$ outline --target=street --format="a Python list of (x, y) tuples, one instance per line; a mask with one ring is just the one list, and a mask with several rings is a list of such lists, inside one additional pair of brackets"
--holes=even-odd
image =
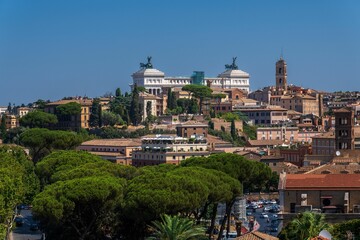
[(27, 210), (23, 209), (20, 213), (20, 216), (22, 216), (24, 221), (22, 226), (14, 227), (12, 232), (10, 234), (9, 239), (12, 240), (40, 240), (42, 235), (41, 231), (39, 230), (31, 230), (30, 228), (32, 224), (35, 224), (35, 221), (33, 220), (31, 210)]
[[(282, 227), (282, 221), (277, 219), (278, 218), (272, 217), (275, 215), (273, 214), (277, 215), (276, 213), (263, 212), (263, 209), (265, 208), (258, 208), (254, 213), (253, 210), (247, 210), (248, 213), (251, 213), (251, 216), (253, 216), (260, 226), (259, 231), (262, 232), (275, 236), (277, 236), (280, 231)], [(268, 218), (260, 216), (263, 214), (261, 213), (267, 213), (265, 214), (269, 217)]]

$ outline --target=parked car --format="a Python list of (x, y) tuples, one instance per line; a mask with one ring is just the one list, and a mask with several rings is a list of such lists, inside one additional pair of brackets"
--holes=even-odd
[(263, 210), (266, 211), (270, 211), (271, 209), (271, 207), (269, 206), (265, 206)]
[(39, 227), (37, 223), (32, 223), (30, 226), (30, 230), (35, 231), (39, 230)]
[(16, 217), (15, 220), (16, 226), (22, 226), (24, 224), (24, 220), (23, 217)]
[(280, 212), (280, 207), (278, 205), (274, 205), (274, 207), (273, 205), (269, 211), (271, 213), (276, 213)]

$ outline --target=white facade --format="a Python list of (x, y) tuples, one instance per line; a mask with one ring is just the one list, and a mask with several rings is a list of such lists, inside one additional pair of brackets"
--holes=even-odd
[(8, 108), (4, 106), (0, 106), (0, 115), (4, 114), (5, 112), (6, 114), (7, 109)]
[[(145, 87), (150, 94), (159, 95), (162, 93), (163, 88), (183, 87), (183, 86), (194, 83), (191, 77), (165, 77), (165, 73), (155, 69), (144, 68), (132, 74), (133, 81), (133, 85), (141, 86)], [(218, 75), (218, 77), (210, 78), (205, 77), (202, 84), (205, 85), (210, 82), (212, 87), (228, 89), (237, 88), (249, 92), (250, 90), (250, 83), (249, 74), (243, 71), (236, 69), (231, 69), (224, 72)]]

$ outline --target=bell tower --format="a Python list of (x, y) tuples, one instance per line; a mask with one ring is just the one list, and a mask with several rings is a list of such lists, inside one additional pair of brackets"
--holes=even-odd
[(281, 90), (286, 91), (287, 89), (287, 65), (281, 56), (281, 58), (276, 63), (276, 88), (278, 91)]

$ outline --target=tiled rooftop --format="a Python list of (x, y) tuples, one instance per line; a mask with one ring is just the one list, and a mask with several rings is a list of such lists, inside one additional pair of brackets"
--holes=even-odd
[(82, 143), (81, 146), (112, 146), (117, 147), (130, 146), (140, 146), (141, 144), (141, 139), (96, 139), (88, 141)]
[(279, 238), (273, 236), (257, 231), (253, 231), (237, 238), (235, 239), (238, 240), (278, 240)]
[(342, 189), (360, 189), (360, 174), (287, 174), (281, 186), (287, 190), (291, 190), (304, 189), (308, 190), (325, 189), (329, 190)]

